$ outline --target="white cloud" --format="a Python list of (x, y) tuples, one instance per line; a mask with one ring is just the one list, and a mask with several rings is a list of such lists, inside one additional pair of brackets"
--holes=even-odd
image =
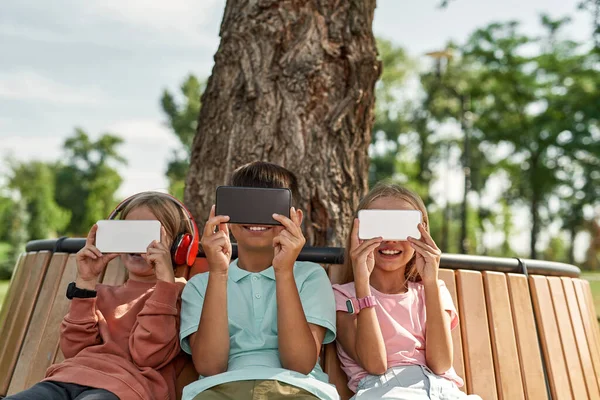
[(7, 72), (0, 72), (0, 98), (5, 98), (17, 100), (35, 100), (63, 104), (87, 105), (98, 104), (105, 102), (107, 97), (100, 88), (92, 86), (80, 87), (73, 87), (53, 80), (31, 70)]
[(217, 7), (224, 8), (224, 0), (171, 0), (167, 2), (155, 1), (151, 4), (146, 0), (105, 0), (91, 3), (87, 11), (95, 15), (99, 15), (109, 19), (157, 32), (170, 38), (176, 35), (179, 39), (183, 38), (195, 44), (213, 44), (217, 38), (212, 34), (208, 36), (200, 31), (199, 27), (206, 23)]
[(118, 193), (119, 197), (124, 197), (141, 191), (166, 189), (168, 185), (165, 173), (169, 157), (173, 149), (178, 148), (180, 143), (173, 133), (158, 119), (133, 119), (118, 121), (109, 125), (103, 131), (111, 132), (124, 138), (125, 142), (121, 149), (121, 154), (128, 160), (128, 165), (121, 168), (120, 172), (124, 181)]
[(74, 43), (78, 41), (78, 38), (64, 34), (57, 33), (43, 28), (44, 27), (18, 25), (9, 22), (0, 23), (0, 36), (9, 36), (50, 43)]
[(0, 157), (9, 156), (19, 160), (35, 160), (50, 161), (57, 160), (61, 153), (62, 145), (64, 141), (64, 137), (56, 136), (3, 136), (1, 140), (2, 146), (1, 145)]

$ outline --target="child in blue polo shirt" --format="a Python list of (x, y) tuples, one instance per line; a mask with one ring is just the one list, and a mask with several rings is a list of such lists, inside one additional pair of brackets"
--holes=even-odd
[[(291, 207), (290, 218), (280, 215), (273, 216), (282, 226), (258, 226), (227, 224), (228, 216), (216, 216), (213, 206), (201, 240), (209, 265), (209, 272), (195, 276), (187, 284), (182, 295), (180, 337), (182, 349), (192, 355), (195, 367), (201, 378), (184, 389), (183, 400), (232, 399), (339, 399), (338, 393), (318, 364), (322, 344), (334, 341), (336, 316), (334, 296), (329, 280), (323, 268), (315, 263), (295, 261), (306, 241), (301, 231), (302, 211)], [(271, 163), (254, 162), (241, 167), (234, 171), (230, 180), (230, 186), (274, 188), (289, 188), (297, 199), (297, 178), (287, 169)], [(231, 253), (229, 228), (238, 245), (238, 259), (230, 263)]]

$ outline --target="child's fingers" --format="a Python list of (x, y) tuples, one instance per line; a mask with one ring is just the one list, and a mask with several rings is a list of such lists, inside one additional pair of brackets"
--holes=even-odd
[(97, 223), (96, 225), (95, 223), (90, 230), (86, 238), (86, 245), (95, 245), (96, 235), (98, 227)]
[(299, 228), (301, 227), (301, 223), (299, 214), (298, 210), (295, 209), (295, 207), (291, 207), (290, 212), (291, 219), (294, 224)]
[(92, 252), (89, 248), (85, 248), (82, 253), (83, 256), (90, 258), (94, 260), (98, 259), (98, 256)]
[(203, 234), (208, 237), (209, 236), (213, 235), (215, 232), (216, 227), (220, 225), (221, 223), (225, 223), (229, 220), (229, 216), (214, 216), (210, 218), (209, 219), (205, 226)]
[(380, 243), (371, 243), (371, 244), (365, 247), (358, 253), (358, 257), (365, 256), (367, 256), (373, 253), (376, 248), (379, 247)]
[(440, 257), (440, 254), (428, 246), (423, 244), (423, 243), (416, 241), (411, 241), (410, 243), (417, 253), (421, 254), (423, 257), (430, 258), (436, 258)]
[(417, 246), (427, 252), (434, 254), (441, 255), (441, 251), (439, 249), (435, 248), (424, 242), (413, 238), (411, 237), (410, 236), (408, 240), (412, 245)]
[(423, 223), (418, 224), (418, 226), (420, 233), (421, 231), (422, 238), (425, 242), (426, 243), (432, 247), (437, 249), (438, 248), (435, 242), (432, 238), (428, 231), (426, 229)]
[(100, 257), (102, 257), (103, 254), (93, 245), (87, 245), (86, 248), (87, 249), (89, 250), (97, 256)]
[(295, 224), (292, 220), (282, 215), (278, 214), (273, 214), (273, 218), (277, 221), (281, 223), (287, 231), (288, 231), (293, 235), (297, 237), (301, 236), (301, 231), (299, 226)]
[(120, 255), (116, 253), (112, 253), (104, 256), (107, 263), (111, 261), (119, 256)]
[(350, 246), (352, 250), (358, 247), (360, 243), (360, 241), (358, 237), (359, 223), (359, 222), (358, 218), (354, 218), (353, 226), (351, 234)]
[(358, 246), (354, 251), (357, 254), (363, 253), (363, 251), (367, 248), (371, 246), (379, 246), (383, 240), (380, 236), (376, 238), (370, 239), (365, 241)]
[(219, 230), (225, 233), (226, 236), (229, 237), (229, 231), (228, 224), (226, 223), (220, 223), (219, 226)]

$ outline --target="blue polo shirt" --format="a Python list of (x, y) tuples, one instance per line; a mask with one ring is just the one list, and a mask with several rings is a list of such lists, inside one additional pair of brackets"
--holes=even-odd
[[(328, 383), (328, 378), (318, 363), (310, 374), (306, 375), (282, 368), (278, 348), (275, 274), (272, 266), (258, 273), (252, 273), (239, 268), (236, 260), (230, 264), (227, 285), (230, 352), (227, 372), (208, 377), (203, 377), (184, 388), (182, 400), (191, 400), (199, 393), (211, 387), (230, 382), (248, 380), (277, 380), (307, 390), (322, 399), (337, 400), (339, 396), (334, 386)], [(294, 276), (306, 318), (309, 323), (321, 326), (326, 329), (324, 343), (334, 342), (336, 333), (336, 316), (335, 301), (331, 285), (324, 269), (317, 264), (309, 262), (296, 262), (294, 266)], [(202, 273), (191, 278), (182, 293), (180, 336), (181, 346), (184, 351), (191, 355), (189, 336), (197, 331), (208, 281), (208, 273)]]

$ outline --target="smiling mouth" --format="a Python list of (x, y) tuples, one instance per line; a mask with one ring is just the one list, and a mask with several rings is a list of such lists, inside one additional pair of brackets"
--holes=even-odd
[(383, 249), (378, 251), (381, 254), (387, 256), (396, 256), (401, 254), (402, 252), (402, 250)]
[(244, 230), (245, 229), (252, 232), (263, 232), (267, 231), (271, 229), (270, 227), (260, 226), (244, 226)]

